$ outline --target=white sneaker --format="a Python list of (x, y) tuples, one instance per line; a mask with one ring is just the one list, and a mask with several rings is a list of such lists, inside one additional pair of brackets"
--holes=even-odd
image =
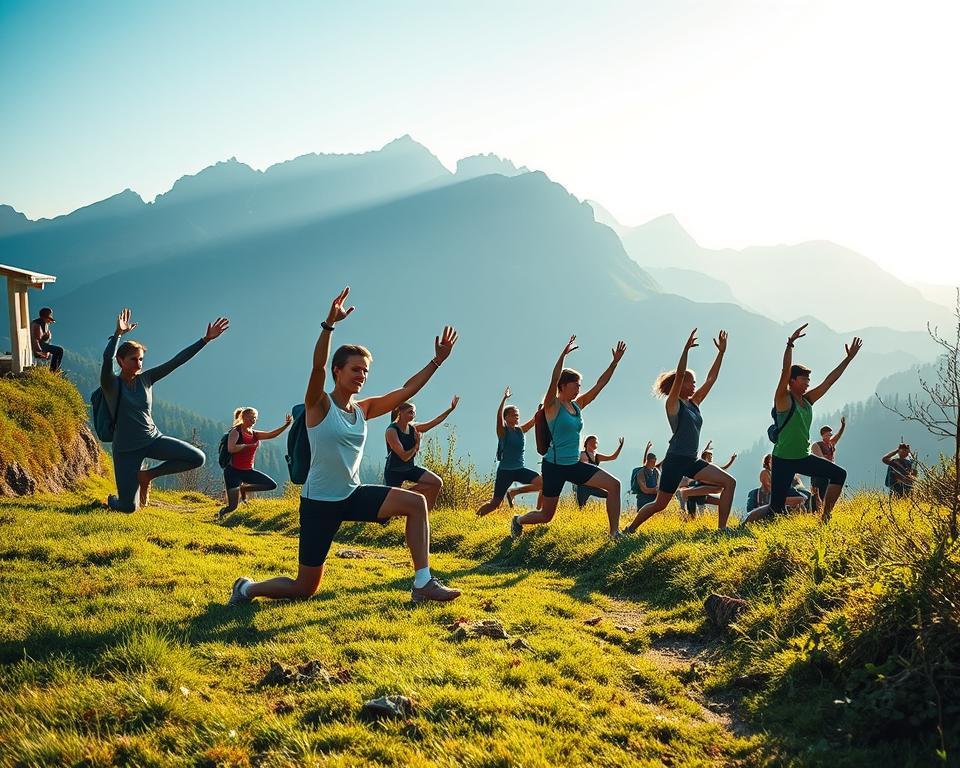
[(228, 601), (228, 605), (236, 605), (251, 602), (252, 598), (245, 596), (241, 591), (243, 586), (253, 582), (249, 577), (241, 576), (234, 582), (231, 595)]

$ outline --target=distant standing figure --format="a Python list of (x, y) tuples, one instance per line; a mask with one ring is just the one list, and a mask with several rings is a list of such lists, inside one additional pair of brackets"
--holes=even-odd
[(631, 491), (637, 495), (637, 506), (638, 510), (646, 504), (656, 499), (659, 486), (661, 473), (657, 463), (657, 455), (651, 451), (653, 445), (652, 441), (648, 441), (644, 454), (644, 464), (634, 469), (631, 476)]
[(45, 360), (50, 359), (50, 372), (57, 372), (60, 368), (65, 348), (51, 344), (52, 334), (50, 327), (55, 321), (52, 309), (48, 307), (42, 307), (39, 312), (39, 316), (31, 322), (31, 337), (32, 349), (34, 356)]
[(893, 498), (905, 498), (910, 496), (916, 478), (915, 459), (911, 457), (911, 450), (909, 444), (901, 443), (898, 448), (882, 457), (882, 462), (888, 467), (886, 484)]

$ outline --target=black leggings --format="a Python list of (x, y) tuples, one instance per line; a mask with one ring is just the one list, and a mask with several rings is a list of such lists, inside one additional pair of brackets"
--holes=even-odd
[(826, 459), (812, 455), (799, 459), (788, 459), (772, 456), (770, 512), (781, 512), (785, 510), (786, 500), (790, 494), (793, 479), (796, 474), (827, 479), (829, 485), (844, 485), (847, 475), (846, 470), (832, 462)]

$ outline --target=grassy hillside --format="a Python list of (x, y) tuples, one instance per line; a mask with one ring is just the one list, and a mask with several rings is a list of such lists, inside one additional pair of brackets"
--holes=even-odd
[(71, 383), (42, 369), (36, 369), (21, 375), (0, 377), (0, 495), (6, 486), (16, 485), (15, 476), (27, 479), (40, 488), (57, 490), (86, 475), (88, 471), (99, 464), (99, 452), (88, 435), (82, 434), (86, 420), (86, 408), (82, 398)]
[[(907, 509), (881, 514), (876, 498), (862, 497), (847, 504), (827, 531), (804, 516), (724, 537), (668, 515), (643, 534), (614, 546), (605, 542), (600, 508), (562, 509), (553, 525), (510, 542), (504, 513), (479, 520), (464, 509), (434, 514), (434, 570), (465, 591), (455, 604), (414, 606), (408, 603), (410, 568), (400, 525), (343, 527), (319, 594), (305, 603), (261, 602), (232, 609), (224, 604), (234, 577), (289, 573), (296, 559), (294, 499), (253, 501), (222, 527), (212, 522), (217, 504), (199, 495), (157, 493), (159, 505), (130, 516), (105, 511), (94, 502), (106, 493), (105, 481), (94, 480), (76, 494), (0, 503), (0, 765), (440, 765), (907, 766), (939, 764), (936, 749), (957, 748), (957, 692), (944, 684), (956, 670), (957, 648), (937, 632), (956, 632), (956, 613), (944, 612), (927, 580), (934, 574), (945, 591), (957, 585), (957, 552), (919, 572), (888, 562), (904, 555), (893, 542)], [(749, 606), (732, 628), (716, 634), (707, 629), (701, 604), (714, 589), (745, 598)], [(397, 721), (370, 725), (359, 717), (363, 701), (384, 694), (402, 694), (413, 700), (414, 712)], [(296, 665), (317, 659), (330, 674), (296, 686), (260, 684), (272, 662)], [(453, 639), (451, 629), (459, 619), (500, 621), (511, 639)], [(367, 550), (365, 559), (344, 559), (334, 554), (348, 546)], [(940, 693), (940, 710), (927, 706), (935, 690)], [(926, 649), (922, 662), (915, 655), (918, 637)], [(510, 647), (520, 637), (528, 647)]]

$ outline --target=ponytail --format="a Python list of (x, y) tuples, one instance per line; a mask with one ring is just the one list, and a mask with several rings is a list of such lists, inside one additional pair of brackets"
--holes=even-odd
[(242, 416), (246, 413), (252, 413), (256, 415), (257, 413), (256, 409), (251, 407), (240, 407), (235, 409), (231, 429), (242, 426), (243, 422)]

